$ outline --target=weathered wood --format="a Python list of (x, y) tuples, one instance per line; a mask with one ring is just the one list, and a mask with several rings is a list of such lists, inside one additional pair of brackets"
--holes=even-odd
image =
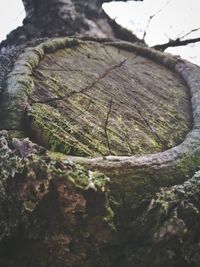
[[(161, 186), (172, 185), (185, 180), (187, 176), (194, 172), (198, 165), (199, 141), (199, 95), (198, 91), (199, 81), (199, 68), (177, 58), (143, 47), (123, 42), (111, 42), (103, 41), (99, 42), (64, 38), (52, 40), (30, 49), (20, 56), (9, 76), (7, 90), (9, 97), (6, 122), (18, 124), (19, 128), (14, 130), (22, 131), (26, 122), (26, 131), (23, 135), (27, 134), (34, 140), (50, 149), (64, 154), (48, 153), (51, 157), (64, 160), (69, 158), (75, 162), (81, 163), (89, 169), (102, 171), (112, 179), (113, 192), (120, 198), (119, 187), (125, 194), (127, 203), (136, 205), (144, 196), (154, 192)], [(192, 113), (194, 120), (193, 128), (182, 143), (176, 146), (177, 138), (179, 143), (189, 129), (190, 119), (190, 110), (188, 92), (183, 82), (187, 83), (192, 102)], [(127, 128), (128, 137), (133, 140), (130, 144), (136, 152), (131, 151), (126, 142), (124, 135), (123, 128), (118, 121), (119, 116), (124, 117), (128, 109), (129, 115), (123, 123)], [(146, 156), (131, 155), (131, 153), (137, 154), (137, 148), (145, 146), (142, 151)], [(146, 78), (141, 79), (140, 72), (148, 73), (144, 65), (151, 66)], [(168, 147), (175, 146), (165, 151), (154, 154), (147, 154)], [(153, 141), (153, 145), (141, 139), (145, 135)], [(170, 71), (175, 71), (182, 77), (182, 81), (176, 76)], [(88, 112), (88, 106), (92, 98), (92, 111)], [(138, 130), (138, 139), (134, 140), (136, 125)], [(132, 117), (133, 126), (129, 126), (129, 116)], [(73, 156), (78, 155), (93, 156), (92, 158)], [(92, 133), (93, 129), (98, 132), (98, 138)], [(55, 76), (56, 67), (61, 74)], [(121, 105), (120, 101), (125, 103), (126, 109)], [(126, 94), (120, 94), (121, 87)], [(149, 74), (153, 80), (152, 85), (149, 79)], [(112, 141), (113, 135), (119, 139)], [(93, 157), (102, 153), (103, 157)], [(106, 156), (113, 153), (117, 156)], [(76, 61), (82, 57), (84, 61)], [(165, 75), (161, 77), (163, 68)], [(160, 80), (164, 84), (159, 87)], [(80, 71), (75, 71), (78, 65)], [(120, 82), (115, 82), (115, 76)], [(147, 82), (149, 91), (146, 90)], [(164, 90), (162, 95), (159, 90)], [(74, 123), (72, 118), (77, 118)], [(154, 60), (150, 64), (149, 59)], [(100, 127), (98, 121), (102, 122)], [(107, 122), (111, 124), (110, 129)], [(159, 130), (163, 129), (164, 134)], [(100, 60), (98, 55), (102, 55)], [(134, 99), (137, 94), (141, 94)], [(94, 101), (96, 95), (98, 99)], [(114, 114), (112, 118), (111, 110)], [(178, 127), (175, 132), (174, 127)], [(116, 103), (116, 107), (112, 106)]]
[[(22, 26), (12, 32), (0, 46), (4, 55), (0, 55), (0, 214), (0, 266), (7, 267), (128, 267), (199, 266), (199, 221), (200, 207), (199, 172), (189, 179), (200, 166), (199, 148), (200, 140), (199, 106), (200, 102), (200, 68), (181, 59), (149, 49), (142, 44), (134, 44), (108, 39), (113, 37), (134, 42), (139, 40), (130, 32), (121, 27), (103, 12), (100, 4), (110, 1), (86, 0), (24, 0), (27, 14)], [(80, 39), (75, 38), (47, 39), (47, 38), (67, 35), (85, 36)], [(170, 185), (175, 185), (170, 188), (162, 188)], [(24, 45), (15, 47), (18, 43)], [(185, 181), (183, 185), (176, 185)]]
[[(32, 110), (32, 127), (36, 135), (30, 133), (35, 141), (45, 145), (51, 150), (71, 155), (99, 156), (114, 155), (126, 155), (145, 154), (165, 150), (181, 142), (189, 130), (190, 123), (190, 103), (188, 91), (179, 78), (165, 68), (146, 58), (122, 49), (116, 49), (111, 46), (102, 44), (85, 42), (74, 47), (65, 49), (60, 49), (52, 53), (47, 53), (33, 72), (34, 88), (29, 100)], [(48, 132), (48, 137), (44, 135)]]

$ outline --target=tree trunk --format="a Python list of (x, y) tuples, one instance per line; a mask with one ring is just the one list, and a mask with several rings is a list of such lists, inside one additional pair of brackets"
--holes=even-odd
[(0, 191), (0, 266), (10, 267), (45, 266), (53, 267), (132, 266), (199, 266), (199, 252), (199, 173), (195, 174), (199, 166), (200, 126), (199, 122), (200, 102), (199, 88), (200, 82), (200, 71), (198, 67), (183, 60), (148, 48), (132, 34), (115, 23), (103, 11), (101, 6), (104, 1), (52, 0), (46, 1), (24, 0), (26, 15), (23, 26), (12, 32), (1, 45), (4, 53), (0, 57), (1, 102), (0, 129), (0, 166), (1, 170)]
[(23, 0), (26, 13), (26, 17), (23, 22), (23, 26), (19, 27), (8, 35), (6, 40), (2, 42), (1, 47), (24, 44), (26, 42), (34, 39), (66, 36), (87, 36), (101, 38), (117, 38), (132, 42), (141, 41), (128, 30), (124, 29), (113, 20), (103, 11), (102, 6), (103, 2), (108, 2), (110, 1), (91, 0), (87, 1), (71, 0), (46, 0), (42, 1), (32, 0)]

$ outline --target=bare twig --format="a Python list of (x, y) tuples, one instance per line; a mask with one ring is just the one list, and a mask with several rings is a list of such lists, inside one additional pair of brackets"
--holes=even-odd
[(144, 115), (143, 115), (141, 110), (140, 109), (137, 105), (138, 104), (134, 104), (134, 107), (143, 121), (144, 121), (145, 124), (156, 138), (158, 141), (162, 146), (164, 150), (168, 149), (168, 147), (164, 141), (163, 141), (159, 135), (153, 128), (150, 124), (148, 120), (149, 119), (146, 119)]
[(74, 90), (64, 96), (60, 97), (56, 97), (47, 99), (46, 100), (38, 101), (34, 101), (34, 99), (31, 99), (32, 101), (33, 102), (46, 104), (51, 102), (64, 100), (76, 94), (83, 93), (83, 95), (87, 91), (93, 87), (100, 81), (108, 75), (114, 70), (123, 66), (127, 60), (128, 59), (125, 59), (123, 60), (107, 69), (106, 69), (104, 73), (100, 74), (88, 85), (87, 85), (78, 91)]
[(178, 38), (181, 40), (186, 37), (192, 33), (200, 30), (200, 26), (199, 28), (196, 28), (191, 30), (182, 36)]
[(169, 42), (162, 44), (153, 46), (152, 48), (153, 48), (157, 50), (164, 51), (168, 48), (171, 47), (184, 46), (188, 44), (193, 43), (200, 42), (200, 37), (191, 39), (184, 40), (180, 40), (179, 38), (175, 40), (170, 40)]
[[(134, 100), (137, 102), (135, 103), (133, 103), (133, 105), (138, 114), (143, 121), (146, 126), (148, 127), (151, 132), (162, 146), (164, 150), (168, 149), (168, 146), (167, 145), (162, 139), (159, 135), (154, 129), (151, 125), (148, 120), (143, 114), (141, 110), (138, 106), (139, 105), (135, 104), (140, 101), (139, 100), (137, 96), (134, 96)], [(125, 90), (125, 91), (124, 91), (128, 98), (128, 96), (126, 90), (126, 86), (123, 83), (123, 86)]]
[(143, 35), (142, 40), (144, 40), (146, 36), (148, 28), (149, 28), (149, 25), (153, 18), (161, 12), (162, 12), (162, 11), (171, 1), (170, 0), (166, 2), (165, 5), (152, 15), (150, 16), (149, 17), (149, 18), (146, 25)]
[[(101, 4), (110, 2), (114, 1), (115, 2), (119, 1), (126, 2), (130, 0), (99, 0), (99, 1)], [(136, 1), (144, 1), (142, 0), (133, 0)]]
[(112, 110), (112, 105), (113, 103), (112, 96), (108, 104), (108, 110), (105, 122), (105, 127), (104, 127), (106, 139), (108, 149), (109, 149), (110, 154), (112, 154), (109, 140), (108, 133), (108, 124), (110, 115)]
[(158, 45), (153, 46), (152, 48), (156, 49), (157, 50), (163, 51), (167, 49), (169, 47), (184, 46), (191, 43), (195, 43), (200, 41), (200, 40), (199, 36), (198, 38), (192, 38), (184, 40), (183, 39), (188, 36), (192, 33), (200, 30), (200, 28), (196, 28), (191, 30), (185, 34), (181, 36), (179, 34), (179, 37), (174, 40), (169, 38), (168, 36), (169, 41), (166, 43)]

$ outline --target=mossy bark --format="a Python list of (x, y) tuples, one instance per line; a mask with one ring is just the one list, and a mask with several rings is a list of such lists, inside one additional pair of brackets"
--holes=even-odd
[(106, 192), (108, 188), (109, 179), (102, 174), (95, 172), (89, 172), (83, 168), (68, 161), (64, 163), (57, 161), (52, 161), (45, 153), (44, 149), (32, 144), (27, 138), (20, 141), (16, 139), (11, 140), (5, 131), (2, 131), (0, 138), (0, 165), (1, 169), (0, 200), (0, 260), (1, 266), (18, 266), (22, 267), (29, 266), (93, 266), (105, 266), (104, 263), (109, 262), (109, 257), (105, 256), (101, 263), (101, 258), (102, 254), (108, 245), (117, 243), (116, 229), (113, 219), (113, 214), (109, 204), (109, 200)]
[[(6, 116), (2, 122), (3, 130), (8, 120), (10, 124), (17, 124), (14, 129), (22, 129), (21, 134), (32, 138), (32, 140), (44, 146), (51, 151), (64, 153), (62, 159), (69, 158), (76, 162), (80, 163), (90, 169), (103, 171), (107, 175), (112, 178), (113, 189), (119, 197), (121, 193), (118, 188), (123, 188), (126, 202), (133, 206), (145, 196), (153, 193), (161, 186), (172, 185), (183, 181), (198, 168), (199, 140), (198, 111), (199, 107), (198, 90), (198, 67), (150, 49), (122, 42), (86, 41), (64, 38), (45, 42), (21, 55), (7, 81), (8, 107), (5, 111)], [(194, 127), (181, 144), (181, 140), (189, 129), (193, 111)], [(53, 158), (60, 158), (60, 154), (50, 154)], [(153, 117), (155, 102), (159, 104)], [(148, 153), (166, 149), (166, 151), (153, 154)], [(175, 71), (183, 78), (174, 75), (171, 71)], [(84, 63), (77, 61), (82, 55)], [(124, 128), (127, 124), (127, 130), (124, 138)], [(191, 110), (189, 94), (191, 95), (192, 103)], [(142, 73), (148, 74), (146, 80)], [(90, 156), (83, 158), (78, 156), (81, 155)], [(138, 148), (140, 148), (139, 152), (144, 155), (138, 155)], [(151, 63), (151, 71), (147, 71)], [(127, 81), (122, 77), (125, 73)], [(123, 119), (128, 111), (127, 119)], [(188, 83), (188, 89), (183, 83)], [(124, 120), (123, 127), (120, 118)], [(151, 86), (151, 79), (155, 80)], [(121, 181), (126, 181), (122, 186)], [(121, 101), (126, 105), (120, 105)], [(68, 79), (64, 80), (67, 74)], [(129, 141), (127, 146), (127, 137)]]
[[(109, 21), (109, 27), (104, 32), (105, 18), (101, 11), (101, 5), (93, 4), (97, 12), (92, 24), (88, 22), (80, 27), (84, 35), (87, 29), (93, 37), (45, 39), (27, 42), (34, 37), (49, 37), (65, 35), (71, 30), (80, 36), (82, 32), (68, 24), (70, 29), (61, 27), (61, 32), (57, 33), (58, 25), (65, 25), (66, 20), (60, 20), (50, 33), (48, 26), (45, 31), (35, 31), (40, 23), (33, 15), (41, 13), (42, 9), (30, 9), (37, 1), (23, 1), (30, 4), (27, 8), (27, 17), (22, 28), (9, 37), (2, 47), (19, 43), (26, 43), (0, 56), (0, 90), (1, 96), (0, 111), (0, 265), (7, 267), (47, 266), (67, 267), (109, 267), (184, 266), (191, 267), (200, 265), (199, 236), (199, 172), (200, 156), (200, 116), (200, 68), (183, 60), (148, 48), (143, 45), (108, 39), (108, 35), (119, 37), (119, 27), (113, 21)], [(75, 14), (74, 21), (78, 20), (77, 12), (85, 9), (85, 1), (62, 1), (64, 5), (63, 17), (67, 11), (66, 6), (72, 3), (70, 16)], [(121, 39), (135, 41), (134, 36), (123, 30)], [(93, 34), (95, 23), (103, 16), (97, 34)], [(94, 36), (102, 37), (102, 31), (106, 40)], [(43, 9), (48, 1), (43, 1)], [(31, 24), (33, 28), (27, 36)], [(84, 28), (87, 23), (92, 27)], [(49, 7), (52, 11), (52, 0)]]

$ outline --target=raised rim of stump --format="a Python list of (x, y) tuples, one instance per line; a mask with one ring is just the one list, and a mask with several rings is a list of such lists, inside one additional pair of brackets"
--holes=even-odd
[[(6, 94), (9, 100), (9, 104), (6, 108), (7, 116), (6, 120), (10, 119), (16, 123), (25, 119), (27, 115), (31, 113), (31, 107), (27, 105), (27, 99), (29, 99), (34, 88), (34, 84), (32, 74), (35, 69), (47, 53), (52, 53), (60, 49), (68, 48), (87, 43), (89, 44), (100, 43), (106, 46), (110, 46), (136, 53), (137, 55), (145, 57), (158, 63), (178, 74), (187, 85), (191, 98), (191, 103), (193, 122), (193, 126), (191, 131), (187, 135), (183, 142), (176, 146), (161, 152), (144, 155), (133, 155), (124, 156), (110, 155), (94, 156), (90, 157), (66, 155), (64, 157), (83, 164), (92, 169), (99, 169), (108, 173), (112, 172), (119, 175), (124, 172), (129, 173), (135, 170), (143, 170), (148, 169), (165, 171), (168, 166), (173, 166), (173, 170), (180, 167), (182, 163), (186, 164), (185, 169), (190, 170), (191, 162), (199, 154), (200, 136), (200, 68), (197, 66), (179, 58), (168, 54), (159, 52), (153, 49), (139, 45), (121, 41), (111, 40), (90, 39), (64, 38), (52, 39), (32, 48), (27, 48), (24, 53), (20, 55), (7, 79), (7, 85)], [(190, 155), (191, 160), (187, 161)]]

